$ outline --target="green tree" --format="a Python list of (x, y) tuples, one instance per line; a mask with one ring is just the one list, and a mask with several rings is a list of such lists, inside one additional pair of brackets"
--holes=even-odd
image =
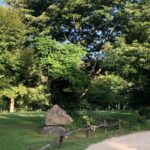
[(63, 44), (52, 39), (48, 37), (44, 37), (40, 38), (37, 38), (35, 43), (37, 59), (37, 63), (41, 72), (41, 76), (44, 78), (45, 77), (48, 87), (49, 92), (53, 93), (52, 94), (52, 102), (50, 98), (50, 103), (58, 103), (62, 105), (68, 101), (69, 106), (69, 102), (73, 106), (78, 105), (78, 103), (74, 101), (76, 100), (80, 101), (77, 98), (78, 93), (81, 93), (87, 81), (87, 76), (82, 68), (81, 68), (83, 64), (82, 58), (84, 57), (86, 53), (86, 49), (80, 46), (78, 46), (71, 44)]
[(124, 104), (125, 106), (128, 101), (127, 89), (128, 89), (130, 84), (122, 78), (116, 75), (112, 75), (114, 74), (110, 75), (102, 75), (95, 77), (92, 81), (92, 83), (89, 91), (87, 95), (87, 98), (92, 107), (100, 107), (103, 109), (107, 109), (109, 106), (111, 110), (113, 108), (117, 109), (116, 105), (117, 107), (119, 104), (122, 109)]
[[(10, 5), (21, 12), (24, 18), (24, 23), (28, 26), (28, 30), (25, 46), (35, 46), (33, 43), (34, 39), (38, 36), (42, 36), (37, 43), (41, 43), (35, 47), (37, 51), (33, 52), (37, 57), (38, 70), (40, 75), (41, 81), (48, 85), (48, 91), (52, 91), (52, 96), (55, 101), (67, 95), (74, 95), (69, 91), (77, 91), (71, 89), (79, 89), (78, 85), (84, 85), (84, 90), (80, 90), (82, 99), (87, 93), (90, 88), (90, 84), (86, 87), (78, 78), (83, 79), (85, 76), (85, 68), (86, 70), (86, 74), (91, 80), (97, 76), (106, 72), (117, 74), (126, 80), (132, 83), (132, 87), (131, 94), (134, 98), (139, 97), (137, 93), (141, 93), (142, 98), (145, 94), (148, 98), (149, 80), (148, 78), (149, 74), (149, 65), (148, 67), (149, 59), (145, 55), (149, 56), (149, 43), (150, 15), (149, 17), (150, 5), (149, 0), (122, 0), (124, 1), (116, 0), (111, 1), (101, 0), (61, 0), (57, 1), (51, 0), (4, 0)], [(84, 65), (82, 65), (82, 69), (72, 69), (71, 65), (66, 65), (66, 63), (73, 63), (65, 60), (66, 53), (63, 55), (59, 53), (59, 50), (55, 47), (56, 50), (50, 58), (46, 56), (50, 54), (52, 45), (57, 45), (61, 49), (69, 49), (70, 45), (60, 44), (60, 46), (53, 41), (48, 39), (46, 36), (50, 36), (58, 41), (66, 43), (71, 43), (81, 45), (87, 48), (87, 53), (84, 59)], [(31, 74), (30, 79), (37, 85), (36, 79)], [(23, 83), (29, 84), (29, 80), (26, 78)], [(136, 88), (140, 88), (141, 86), (143, 90), (139, 92)], [(67, 56), (70, 55), (73, 60), (71, 51), (70, 50)], [(50, 88), (52, 84), (54, 88)], [(72, 50), (75, 52), (76, 48)], [(64, 91), (68, 93), (65, 95)], [(29, 71), (30, 74), (33, 71)]]
[(150, 105), (149, 100), (150, 92), (150, 82), (149, 78), (150, 74), (150, 50), (149, 52), (150, 46), (150, 18), (149, 13), (150, 9), (150, 4), (148, 0), (143, 0), (139, 1), (133, 1), (130, 3), (125, 4), (124, 13), (122, 16), (124, 24), (124, 30), (122, 30), (122, 35), (118, 38), (116, 38), (116, 40), (114, 44), (108, 43), (104, 46), (104, 50), (106, 55), (105, 65), (104, 69), (105, 68), (111, 72), (114, 72), (125, 79), (126, 80), (130, 82), (132, 82), (132, 89), (130, 89), (131, 99), (130, 103), (132, 107), (138, 107), (144, 105)]
[(6, 0), (8, 4), (20, 10), (24, 14), (25, 22), (32, 30), (28, 39), (29, 44), (31, 39), (38, 35), (42, 36), (49, 35), (58, 41), (70, 43), (79, 44), (87, 48), (88, 50), (86, 61), (86, 66), (88, 71), (91, 76), (91, 74), (96, 74), (101, 66), (100, 65), (102, 64), (97, 61), (101, 61), (102, 55), (102, 47), (105, 42), (110, 41), (112, 44), (114, 41), (116, 36), (121, 33), (125, 25), (123, 23), (124, 11), (123, 11), (127, 1), (120, 1), (116, 0), (112, 1), (100, 0), (61, 0), (57, 1), (51, 0), (10, 0)]
[(22, 24), (22, 19), (19, 14), (19, 12), (15, 10), (10, 8), (6, 8), (0, 7), (0, 53), (0, 60), (1, 84), (0, 88), (1, 92), (1, 95), (5, 96), (9, 98), (10, 98), (10, 112), (13, 112), (14, 104), (14, 98), (16, 97), (17, 93), (23, 94), (24, 92), (23, 88), (17, 83), (18, 76), (19, 76), (20, 56), (20, 49), (22, 45), (25, 32), (25, 27), (23, 23)]
[(126, 80), (130, 82), (132, 82), (132, 88), (130, 92), (131, 94), (131, 99), (134, 101), (131, 101), (133, 107), (136, 107), (142, 105), (149, 105), (149, 97), (150, 91), (149, 93), (150, 86), (150, 82), (149, 78), (150, 74), (150, 54), (149, 47), (150, 49), (150, 44), (146, 43), (140, 44), (135, 41), (131, 44), (126, 44), (124, 40), (120, 40), (120, 38), (117, 43), (116, 41), (116, 48), (112, 48), (109, 52), (108, 50), (108, 56), (105, 65), (115, 72), (117, 74), (124, 78)]
[(25, 26), (22, 21), (22, 17), (19, 15), (19, 11), (11, 8), (0, 7), (0, 36), (0, 48), (1, 52), (6, 50), (8, 51), (12, 51), (12, 50), (17, 48), (23, 43), (25, 31)]
[(123, 18), (122, 18), (125, 23), (124, 23), (125, 25), (124, 32), (123, 32), (126, 36), (126, 41), (129, 45), (130, 44), (134, 41), (137, 40), (138, 43), (150, 42), (150, 5), (149, 0), (142, 0), (138, 1), (129, 3), (125, 6)]

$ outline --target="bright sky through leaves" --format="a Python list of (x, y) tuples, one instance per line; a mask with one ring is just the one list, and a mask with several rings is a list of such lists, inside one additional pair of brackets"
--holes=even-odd
[(1, 0), (0, 1), (0, 5), (5, 6), (3, 5), (7, 5)]

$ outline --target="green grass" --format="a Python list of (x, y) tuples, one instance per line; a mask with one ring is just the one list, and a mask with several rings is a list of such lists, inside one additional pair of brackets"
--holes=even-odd
[(43, 124), (44, 113), (15, 113), (13, 114), (0, 114), (0, 150), (27, 150), (32, 143), (33, 145), (33, 143), (38, 146), (38, 145), (47, 143), (48, 141), (51, 137), (49, 136), (41, 135), (39, 132), (40, 128), (44, 125)]
[[(40, 134), (40, 130), (44, 125), (44, 119), (45, 113), (43, 112), (33, 112), (31, 113), (28, 112), (24, 113), (12, 113), (14, 114), (2, 113), (0, 115), (0, 150), (28, 150), (30, 146), (32, 144), (36, 147), (38, 147), (49, 142), (53, 137), (54, 136)], [(123, 130), (119, 131), (116, 127), (108, 129), (107, 134), (104, 133), (104, 129), (100, 129), (95, 132), (94, 131), (90, 137), (91, 138), (85, 138), (85, 133), (81, 132), (74, 135), (73, 135), (64, 141), (63, 148), (65, 150), (84, 150), (89, 144), (101, 141), (109, 137), (116, 136), (129, 133), (135, 131), (145, 130), (150, 129), (149, 123), (145, 123), (146, 121), (135, 113), (127, 112), (103, 111), (99, 112), (93, 111), (95, 112), (80, 112), (80, 113), (79, 117), (75, 116), (74, 119), (74, 123), (70, 126), (68, 126), (69, 128), (74, 129), (79, 127), (80, 126), (85, 126), (83, 119), (80, 119), (83, 117), (90, 121), (94, 124), (98, 124), (104, 120), (104, 119), (108, 120), (109, 123), (112, 123), (119, 119), (125, 120), (123, 122)], [(52, 149), (55, 150), (59, 149), (58, 146), (57, 146)]]

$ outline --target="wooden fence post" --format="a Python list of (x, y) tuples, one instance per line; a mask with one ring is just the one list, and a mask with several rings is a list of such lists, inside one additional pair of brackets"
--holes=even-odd
[(106, 120), (104, 120), (104, 124), (105, 134), (107, 133), (107, 124)]
[[(91, 132), (91, 129), (90, 129), (91, 125), (90, 125), (90, 122), (87, 122), (86, 128), (87, 128), (87, 130), (85, 132), (86, 132), (86, 136), (88, 138), (90, 137), (90, 132)], [(88, 129), (89, 128), (89, 129)]]
[(122, 128), (121, 122), (122, 122), (119, 118), (118, 123), (118, 127), (120, 131)]
[(62, 145), (64, 140), (64, 136), (62, 134), (59, 138), (59, 147), (62, 148)]

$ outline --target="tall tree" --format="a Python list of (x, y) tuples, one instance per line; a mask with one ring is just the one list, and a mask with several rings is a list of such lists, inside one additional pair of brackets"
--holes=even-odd
[(150, 91), (149, 93), (150, 86), (150, 82), (149, 78), (150, 74), (150, 44), (146, 43), (141, 44), (136, 41), (135, 41), (131, 44), (129, 44), (125, 43), (125, 41), (123, 37), (116, 42), (116, 47), (112, 48), (108, 51), (108, 55), (106, 61), (106, 66), (109, 70), (114, 72), (122, 77), (128, 81), (132, 83), (131, 90), (130, 88), (131, 100), (132, 100), (131, 103), (133, 107), (138, 107), (141, 105), (150, 105), (149, 101)]
[[(26, 45), (30, 45), (35, 37), (40, 36), (51, 36), (58, 41), (66, 43), (72, 43), (81, 45), (87, 48), (87, 53), (84, 59), (85, 67), (90, 79), (93, 79), (94, 77), (107, 70), (111, 72), (114, 72), (124, 78), (129, 80), (133, 82), (138, 78), (139, 78), (138, 73), (133, 76), (133, 70), (138, 70), (135, 68), (142, 68), (140, 63), (137, 63), (145, 54), (145, 52), (141, 52), (145, 48), (147, 53), (149, 45), (149, 28), (150, 24), (149, 15), (150, 5), (148, 0), (122, 0), (124, 1), (116, 0), (113, 1), (109, 0), (56, 0), (15, 0), (5, 0), (9, 4), (23, 13), (25, 25), (26, 23), (29, 29), (30, 29), (27, 35)], [(88, 86), (81, 95), (84, 96), (90, 88), (90, 86)], [(55, 87), (60, 87), (60, 83), (56, 82)], [(125, 61), (121, 60), (122, 56), (127, 58)], [(135, 61), (129, 57), (134, 57), (135, 55), (136, 59)], [(116, 60), (115, 65), (113, 65), (112, 58), (113, 56), (113, 61)], [(61, 73), (61, 68), (57, 73), (57, 75)], [(136, 50), (133, 53), (132, 47)], [(144, 62), (146, 60), (145, 55), (144, 58)], [(138, 50), (137, 45), (140, 45)], [(128, 71), (126, 63), (127, 64), (129, 69)], [(56, 55), (61, 56), (60, 53)], [(121, 68), (119, 70), (116, 66)], [(133, 54), (136, 52), (139, 54)], [(106, 64), (106, 60), (107, 62), (107, 67)], [(136, 63), (139, 65), (135, 65)], [(123, 73), (126, 71), (127, 73)], [(66, 77), (68, 76), (66, 73)], [(117, 38), (122, 37), (124, 38)], [(41, 43), (45, 44), (44, 42)]]
[[(58, 41), (69, 43), (78, 44), (83, 46), (87, 48), (87, 52), (86, 57), (84, 60), (87, 73), (91, 79), (100, 74), (101, 70), (102, 60), (104, 55), (103, 46), (107, 41), (114, 43), (116, 36), (120, 34), (124, 27), (123, 20), (122, 22), (122, 17), (124, 13), (124, 8), (127, 2), (125, 1), (120, 1), (116, 0), (112, 1), (98, 0), (60, 0), (56, 1), (52, 0), (6, 0), (10, 5), (20, 10), (24, 14), (25, 22), (31, 30), (30, 31), (26, 44), (30, 44), (32, 40), (37, 36), (51, 36)], [(80, 97), (83, 98), (86, 94), (90, 86), (87, 86), (82, 93)]]
[[(71, 44), (63, 44), (59, 42), (57, 42), (48, 37), (40, 37), (42, 38), (37, 38), (35, 44), (36, 49), (37, 61), (39, 68), (41, 72), (41, 76), (45, 77), (48, 84), (49, 89), (48, 89), (52, 94), (52, 101), (50, 98), (50, 103), (58, 103), (62, 105), (68, 102), (68, 108), (70, 103), (70, 107), (77, 107), (77, 106), (80, 102), (78, 98), (79, 98), (78, 94), (79, 95), (85, 86), (87, 82), (87, 76), (82, 68), (83, 62), (82, 60), (86, 53), (86, 49), (80, 46), (78, 46)], [(74, 101), (78, 100), (78, 103)]]
[(149, 100), (150, 91), (149, 93), (150, 86), (150, 82), (149, 78), (150, 74), (150, 65), (149, 67), (150, 61), (150, 31), (149, 33), (150, 27), (150, 3), (146, 0), (142, 0), (140, 1), (129, 3), (127, 4), (124, 10), (124, 16), (123, 16), (125, 24), (126, 25), (123, 31), (122, 30), (123, 34), (119, 39), (118, 37), (114, 45), (111, 45), (109, 42), (106, 46), (107, 49), (109, 54), (108, 55), (106, 61), (109, 65), (107, 67), (121, 76), (127, 80), (133, 83), (133, 85), (131, 91), (131, 99), (132, 99), (131, 103), (133, 107), (138, 107), (141, 105), (150, 105)]
[(0, 95), (3, 96), (8, 97), (10, 100), (10, 106), (9, 108), (10, 112), (14, 112), (15, 98), (19, 95), (23, 95), (26, 93), (26, 89), (20, 81), (20, 70), (22, 62), (21, 59), (21, 48), (24, 40), (25, 30), (25, 25), (23, 24), (21, 16), (19, 15), (19, 11), (14, 9), (1, 7), (0, 10), (0, 58), (0, 66), (1, 78)]
[[(20, 55), (19, 52), (22, 45), (25, 32), (25, 27), (23, 23), (22, 24), (22, 19), (20, 15), (19, 16), (19, 12), (13, 9), (9, 8), (0, 7), (0, 52), (0, 62), (1, 82), (3, 83), (0, 88), (1, 90), (1, 94), (7, 96), (9, 99), (10, 97), (10, 112), (13, 112), (14, 110), (14, 99), (17, 92), (20, 88), (21, 87), (17, 84), (17, 80), (19, 75)], [(18, 90), (16, 89), (17, 87), (18, 85)]]
[(86, 55), (88, 56), (86, 60), (87, 64), (87, 70), (91, 71), (96, 74), (98, 67), (94, 67), (97, 62), (101, 59), (103, 54), (102, 49), (103, 44), (109, 40), (112, 44), (114, 41), (116, 36), (121, 33), (124, 27), (123, 20), (122, 22), (122, 17), (124, 13), (124, 8), (127, 3), (126, 1), (120, 1), (116, 0), (112, 1), (108, 0), (109, 1), (103, 0), (60, 0), (56, 1), (52, 0), (35, 0), (37, 1), (31, 0), (6, 0), (9, 4), (17, 8), (19, 8), (24, 15), (26, 24), (32, 29), (29, 40), (37, 35), (50, 35), (58, 41), (66, 42), (70, 43), (79, 44), (87, 48), (89, 53)]

